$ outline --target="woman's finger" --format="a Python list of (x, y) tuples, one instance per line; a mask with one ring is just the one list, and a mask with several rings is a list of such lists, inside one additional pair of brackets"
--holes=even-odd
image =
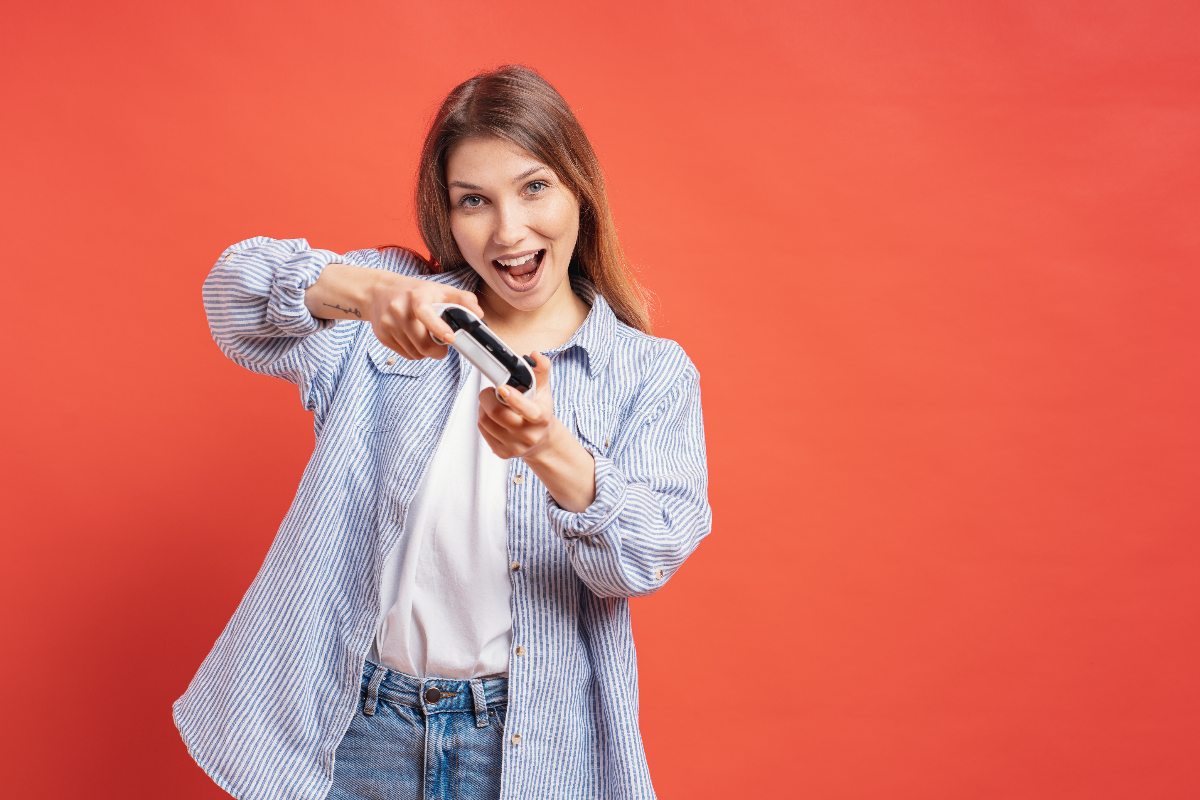
[(549, 358), (539, 351), (535, 351), (529, 354), (534, 359), (535, 363), (533, 367), (537, 389), (540, 392), (544, 390), (548, 391), (551, 381), (551, 362)]
[(484, 414), (503, 427), (509, 429), (517, 429), (523, 424), (524, 419), (521, 415), (498, 400), (495, 392), (484, 389), (480, 394), (479, 401), (480, 407)]
[(455, 302), (471, 310), (476, 316), (482, 320), (484, 316), (483, 310), (475, 294), (464, 290), (455, 290), (450, 296), (449, 302)]
[(439, 339), (448, 344), (453, 341), (456, 333), (434, 310), (430, 304), (420, 303), (414, 310), (414, 315), (427, 330)]
[(503, 446), (498, 438), (492, 434), (489, 430), (485, 429), (482, 419), (478, 426), (479, 431), (482, 437), (493, 453), (502, 458), (507, 458), (503, 454)]
[(483, 413), (478, 417), (477, 426), (481, 434), (491, 449), (499, 455), (503, 452), (506, 452), (506, 431), (493, 420)]
[(402, 326), (402, 330), (409, 340), (411, 348), (418, 353), (418, 357), (444, 358), (448, 353), (448, 346), (436, 344), (429, 336), (430, 329), (426, 324), (425, 320), (416, 313), (410, 313)]
[[(384, 346), (393, 351), (410, 360), (414, 359), (411, 346), (406, 337), (398, 337), (394, 335), (394, 329), (381, 326), (372, 328), (376, 337)], [(419, 359), (419, 355), (414, 357)]]
[(496, 387), (496, 393), (501, 402), (518, 412), (524, 419), (533, 422), (540, 422), (542, 418), (542, 409), (522, 393), (506, 385)]

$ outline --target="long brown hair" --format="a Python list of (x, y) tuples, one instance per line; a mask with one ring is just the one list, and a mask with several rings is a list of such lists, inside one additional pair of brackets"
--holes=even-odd
[(431, 125), (422, 148), (416, 190), (416, 206), (419, 230), (431, 254), (430, 273), (469, 266), (454, 241), (450, 225), (450, 204), (445, 172), (448, 152), (458, 142), (469, 137), (497, 137), (514, 143), (547, 165), (576, 197), (580, 207), (579, 234), (568, 272), (589, 278), (622, 322), (650, 334), (650, 293), (637, 281), (626, 262), (608, 204), (602, 171), (588, 138), (565, 100), (539, 73), (524, 65), (506, 65), (478, 74), (455, 87), (444, 100)]

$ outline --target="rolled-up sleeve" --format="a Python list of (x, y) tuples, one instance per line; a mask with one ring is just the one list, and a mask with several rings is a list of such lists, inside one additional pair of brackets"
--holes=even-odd
[(305, 291), (316, 282), (325, 266), (334, 261), (362, 266), (375, 266), (380, 254), (372, 248), (342, 255), (310, 246), (304, 238), (278, 239), (257, 235), (229, 246), (221, 255), (204, 280), (202, 291), (203, 303), (213, 339), (224, 354), (234, 362), (254, 372), (281, 378), (299, 385), (302, 406), (321, 417), (328, 402), (357, 327), (355, 321), (315, 318), (305, 305)]
[(591, 505), (579, 512), (566, 511), (548, 494), (548, 514), (552, 528), (567, 544), (572, 563), (579, 577), (597, 596), (627, 597), (651, 594), (665, 584), (711, 530), (712, 516), (707, 492), (708, 475), (698, 371), (688, 360), (682, 374), (664, 396), (636, 415), (614, 437), (614, 447), (607, 456), (594, 451), (596, 495)]

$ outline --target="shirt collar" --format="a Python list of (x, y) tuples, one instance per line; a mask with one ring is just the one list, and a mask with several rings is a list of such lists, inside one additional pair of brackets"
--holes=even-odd
[[(615, 334), (618, 320), (604, 297), (597, 291), (593, 282), (585, 276), (569, 273), (569, 277), (574, 293), (591, 306), (583, 322), (567, 342), (554, 349), (542, 351), (547, 356), (577, 347), (581, 348), (587, 355), (587, 370), (590, 378), (595, 378), (606, 366)], [(475, 292), (483, 279), (469, 265), (460, 268), (422, 277), (469, 291)]]

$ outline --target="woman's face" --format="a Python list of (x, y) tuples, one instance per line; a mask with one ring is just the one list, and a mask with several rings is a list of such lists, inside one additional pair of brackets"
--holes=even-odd
[[(576, 198), (550, 169), (538, 161), (532, 154), (505, 139), (472, 137), (462, 140), (449, 151), (446, 164), (451, 229), (460, 252), (485, 283), (492, 300), (526, 312), (540, 307), (558, 291), (572, 292), (567, 273), (578, 236), (580, 211)], [(512, 266), (501, 265), (500, 258)]]

